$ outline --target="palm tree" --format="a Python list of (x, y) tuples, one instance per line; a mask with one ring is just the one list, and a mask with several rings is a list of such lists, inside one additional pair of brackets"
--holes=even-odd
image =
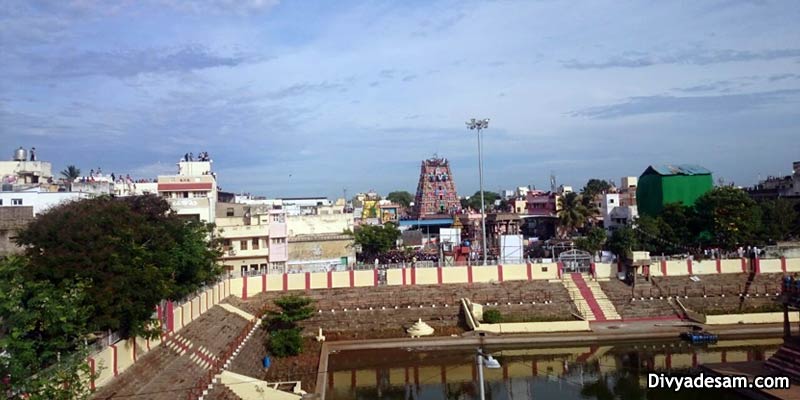
[(62, 170), (60, 173), (64, 178), (71, 182), (80, 177), (80, 169), (73, 165), (69, 165), (66, 169)]
[(590, 193), (582, 193), (580, 196), (580, 202), (586, 212), (586, 217), (590, 225), (594, 226), (596, 222), (595, 217), (600, 216), (600, 211), (596, 202), (595, 201), (595, 196)]
[(560, 209), (558, 213), (559, 221), (565, 236), (573, 233), (585, 224), (589, 215), (589, 210), (584, 206), (580, 200), (580, 197), (577, 193), (569, 192), (559, 199)]

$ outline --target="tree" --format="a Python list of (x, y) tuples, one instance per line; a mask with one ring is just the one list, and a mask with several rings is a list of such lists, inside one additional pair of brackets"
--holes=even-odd
[(302, 352), (302, 328), (298, 327), (298, 323), (309, 318), (313, 315), (313, 309), (310, 305), (314, 302), (312, 299), (295, 295), (290, 295), (279, 298), (274, 301), (275, 305), (280, 308), (279, 312), (273, 311), (269, 311), (264, 319), (263, 326), (268, 330), (269, 334), (266, 345), (270, 352), (277, 357), (284, 357), (297, 355)]
[(571, 192), (567, 193), (559, 199), (560, 207), (558, 214), (560, 224), (563, 229), (563, 233), (568, 236), (575, 232), (579, 228), (584, 226), (589, 216), (589, 212), (580, 201), (580, 196), (576, 193)]
[[(500, 199), (500, 195), (497, 193), (489, 191), (484, 191), (484, 205), (487, 210), (492, 208), (496, 200)], [(480, 191), (476, 191), (475, 194), (470, 197), (467, 202), (468, 206), (474, 210), (481, 211), (481, 195)]]
[(667, 246), (667, 252), (672, 254), (677, 253), (686, 252), (687, 248), (696, 243), (698, 234), (702, 230), (698, 223), (696, 212), (694, 207), (686, 206), (681, 203), (671, 203), (664, 206), (658, 217), (662, 228), (662, 238)]
[(772, 200), (764, 201), (759, 204), (762, 216), (762, 231), (760, 235), (763, 241), (767, 242), (783, 240), (789, 239), (792, 234), (796, 233), (798, 214), (795, 210), (792, 203), (785, 199), (780, 198)]
[(589, 231), (585, 237), (582, 237), (575, 240), (575, 244), (578, 249), (590, 252), (594, 257), (602, 248), (607, 239), (607, 234), (603, 228), (595, 227)]
[(389, 193), (386, 197), (386, 199), (398, 204), (402, 205), (404, 207), (409, 207), (410, 204), (414, 199), (413, 195), (409, 192), (405, 191), (394, 191)]
[(86, 399), (89, 393), (85, 378), (90, 372), (85, 361), (86, 352), (83, 346), (83, 339), (88, 332), (88, 317), (91, 312), (91, 306), (87, 304), (87, 282), (67, 280), (56, 284), (46, 280), (32, 281), (23, 278), (23, 272), (28, 266), (26, 259), (19, 257), (0, 259), (0, 348), (7, 352), (7, 357), (0, 357), (0, 376), (9, 378), (8, 383), (0, 383), (0, 392), (21, 394), (30, 394), (32, 399)]
[(514, 210), (514, 199), (507, 199), (503, 198), (505, 199), (501, 199), (499, 204), (496, 208), (497, 211), (502, 212), (513, 212)]
[(586, 194), (582, 194), (578, 197), (580, 198), (580, 203), (584, 211), (585, 215), (586, 221), (590, 226), (594, 226), (596, 221), (595, 218), (600, 215), (600, 209), (599, 209), (594, 196), (590, 196)]
[(629, 227), (626, 226), (615, 229), (607, 242), (607, 248), (623, 260), (631, 260), (632, 256), (632, 251), (639, 248), (639, 245), (635, 231)]
[(686, 253), (696, 241), (698, 226), (693, 208), (678, 203), (666, 204), (658, 216), (641, 216), (636, 220), (635, 227), (638, 242), (643, 250), (658, 254), (675, 254)]
[(662, 240), (664, 227), (663, 222), (660, 218), (647, 215), (643, 215), (638, 217), (634, 222), (635, 232), (637, 236), (637, 241), (639, 242), (641, 249), (654, 254), (666, 253), (663, 238)]
[(593, 199), (597, 194), (607, 193), (611, 189), (612, 185), (607, 181), (594, 178), (591, 178), (587, 183), (581, 191), (581, 194), (585, 195)]
[(395, 247), (397, 241), (400, 236), (400, 232), (394, 224), (388, 223), (382, 226), (372, 225), (361, 226), (357, 228), (354, 235), (356, 244), (361, 246), (362, 259), (369, 261), (377, 256), (386, 252)]
[(73, 165), (70, 165), (59, 173), (66, 179), (71, 182), (80, 177), (80, 169)]
[(594, 225), (595, 223), (594, 217), (599, 216), (600, 212), (596, 201), (596, 197), (601, 194), (607, 193), (612, 188), (612, 184), (607, 181), (594, 178), (591, 178), (581, 191), (580, 198), (580, 202), (585, 210), (587, 221), (590, 225)]
[(741, 245), (747, 244), (757, 239), (757, 234), (761, 228), (761, 213), (755, 202), (742, 190), (732, 187), (717, 187), (698, 198), (695, 203), (698, 226), (703, 228), (705, 232), (701, 232), (701, 240), (703, 244), (715, 246), (725, 249), (731, 250)]
[(214, 281), (222, 270), (215, 262), (220, 253), (217, 241), (210, 239), (212, 227), (202, 223), (185, 220), (170, 210), (169, 203), (157, 196), (142, 196), (118, 198), (104, 196), (61, 204), (40, 215), (24, 229), (18, 233), (17, 244), (24, 247), (29, 263), (21, 274), (26, 281), (47, 281), (57, 286), (71, 281), (88, 282), (86, 303), (94, 305), (89, 321), (89, 331), (118, 330), (123, 338), (134, 336), (153, 336), (159, 333), (153, 317), (153, 309), (162, 299), (179, 299), (191, 293), (203, 285)]

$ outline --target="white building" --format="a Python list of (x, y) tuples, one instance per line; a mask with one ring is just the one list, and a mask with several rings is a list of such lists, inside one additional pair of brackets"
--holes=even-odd
[(134, 196), (152, 194), (158, 194), (158, 182), (136, 182), (132, 180), (119, 179), (113, 186), (114, 195), (119, 196)]
[(284, 198), (280, 199), (283, 205), (284, 210), (286, 210), (286, 214), (290, 216), (299, 215), (313, 215), (318, 214), (320, 209), (327, 207), (331, 207), (333, 204), (327, 197), (305, 197), (303, 198)]
[(179, 171), (178, 175), (158, 176), (157, 187), (158, 194), (162, 196), (178, 214), (193, 218), (210, 223), (214, 223), (216, 217), (217, 185), (215, 176), (211, 171), (211, 161), (180, 161), (178, 165)]
[(35, 160), (29, 160), (27, 151), (20, 147), (14, 153), (10, 161), (0, 161), (0, 180), (6, 190), (13, 190), (8, 187), (13, 186), (21, 187), (37, 185), (41, 183), (45, 183), (52, 178), (52, 163)]
[(617, 227), (627, 225), (633, 222), (638, 216), (637, 205), (622, 205), (621, 202), (619, 193), (607, 193), (603, 195), (603, 201), (600, 208), (605, 229), (609, 231)]
[(6, 191), (0, 192), (0, 206), (5, 207), (23, 207), (28, 206), (33, 207), (33, 216), (36, 216), (50, 208), (61, 203), (91, 197), (92, 195), (88, 193), (70, 192), (54, 192), (42, 191), (38, 188), (34, 188), (26, 191)]

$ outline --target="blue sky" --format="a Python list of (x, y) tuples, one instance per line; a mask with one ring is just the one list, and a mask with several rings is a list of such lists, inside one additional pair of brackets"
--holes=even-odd
[(591, 177), (610, 179), (639, 174), (651, 163), (698, 163), (712, 170), (717, 178), (749, 186), (761, 176), (790, 173), (791, 162), (800, 158), (800, 1), (713, 0), (695, 2), (607, 1), (435, 1), (381, 2), (242, 0), (147, 0), (110, 2), (97, 0), (9, 0), (0, 3), (0, 150), (9, 157), (16, 146), (37, 147), (40, 158), (52, 161), (57, 171), (69, 164), (142, 177), (174, 172), (176, 160), (186, 152), (209, 151), (223, 189), (274, 196), (337, 195), (374, 189), (384, 193), (396, 189), (415, 190), (420, 160), (437, 153), (450, 159), (459, 192), (467, 194), (478, 189), (476, 136), (463, 125), (469, 117), (492, 118), (484, 139), (486, 187), (492, 190), (530, 184), (545, 188), (552, 170), (560, 182), (580, 187)]

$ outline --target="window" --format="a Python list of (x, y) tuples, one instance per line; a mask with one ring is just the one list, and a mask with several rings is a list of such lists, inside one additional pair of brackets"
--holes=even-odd
[(610, 203), (613, 204), (614, 204), (614, 199), (610, 199)]
[(252, 241), (252, 249), (254, 250), (258, 250), (259, 248), (259, 239), (257, 238), (253, 238)]
[(229, 239), (225, 239), (223, 242), (223, 251), (227, 251), (231, 250), (231, 240)]
[(234, 215), (234, 208), (227, 208), (226, 211), (226, 216), (229, 217), (233, 217)]
[(188, 198), (189, 196), (189, 192), (182, 192), (182, 197), (184, 198)]
[(286, 241), (286, 239), (284, 238), (273, 238), (272, 240), (272, 244), (284, 244)]
[(0, 200), (0, 206), (4, 205), (3, 204), (3, 202), (1, 198)]
[(241, 240), (240, 243), (240, 249), (243, 250), (247, 250), (248, 248), (248, 241), (246, 240)]
[(11, 201), (11, 205), (21, 205), (23, 204), (23, 200), (18, 198), (19, 199), (12, 199)]

